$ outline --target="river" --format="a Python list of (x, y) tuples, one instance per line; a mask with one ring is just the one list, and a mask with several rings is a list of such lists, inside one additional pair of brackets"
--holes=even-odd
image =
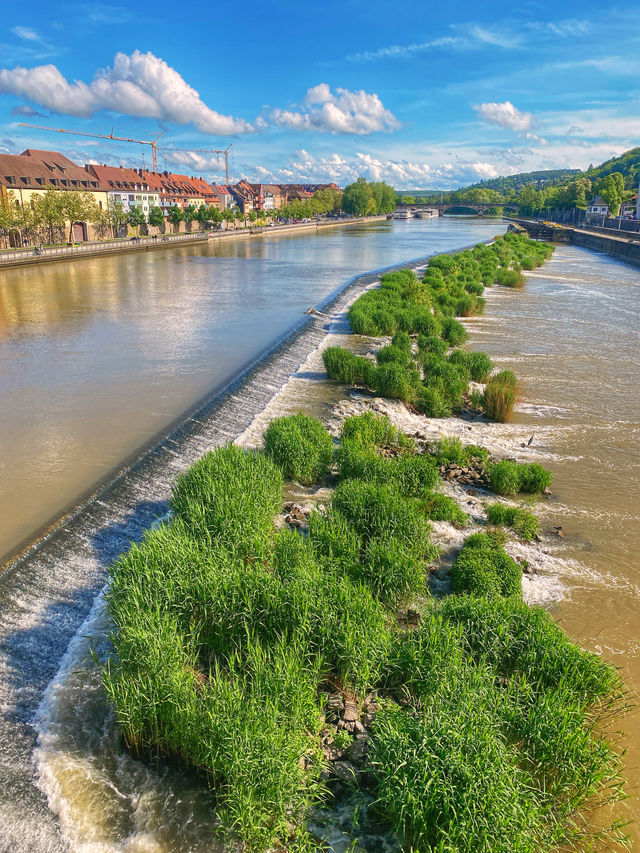
[[(16, 492), (2, 501), (6, 551), (63, 508), (212, 389), (222, 384), (296, 321), (309, 304), (316, 304), (355, 273), (475, 242), (502, 228), (498, 222), (440, 220), (390, 223), (266, 240), (83, 261), (86, 279), (67, 265), (11, 271), (0, 286), (2, 387), (19, 406), (24, 430), (1, 411), (3, 490)], [(206, 795), (196, 782), (139, 765), (123, 754), (88, 651), (107, 653), (99, 598), (83, 628), (77, 631), (103, 585), (107, 563), (161, 511), (171, 477), (207, 447), (240, 433), (326, 333), (321, 327), (266, 362), (238, 391), (196, 418), (194, 429), (74, 518), (59, 535), (0, 582), (2, 657), (0, 661), (0, 843), (5, 850), (176, 851), (214, 850)], [(572, 247), (559, 247), (550, 263), (529, 275), (524, 290), (489, 289), (485, 316), (468, 320), (472, 348), (489, 351), (500, 367), (512, 367), (521, 379), (522, 397), (512, 425), (491, 425), (491, 438), (518, 447), (533, 434), (532, 454), (554, 471), (554, 497), (539, 506), (547, 536), (548, 562), (540, 578), (541, 596), (571, 635), (620, 666), (632, 691), (640, 687), (637, 608), (640, 595), (640, 504), (635, 489), (639, 472), (640, 400), (637, 387), (638, 330), (640, 326), (640, 274), (615, 260)], [(304, 367), (298, 386), (288, 386), (276, 407), (278, 412), (305, 406), (322, 415), (345, 393)], [(640, 739), (637, 715), (625, 719), (630, 787), (640, 784)], [(17, 528), (46, 479), (48, 496), (33, 524)], [(23, 454), (26, 473), (21, 476), (14, 459), (31, 429), (41, 443), (37, 452)], [(73, 448), (90, 456), (81, 481), (73, 480)], [(36, 397), (50, 383), (49, 399), (62, 395), (66, 405), (45, 406)], [(38, 705), (36, 767), (39, 790), (33, 785), (34, 714)], [(46, 455), (47, 417), (53, 425), (52, 460)], [(75, 424), (73, 436), (65, 443), (64, 423)], [(547, 534), (559, 524), (566, 535), (553, 539)], [(632, 801), (630, 816), (639, 815), (637, 800)], [(18, 472), (11, 484), (3, 474)], [(94, 422), (94, 437), (84, 422)]]

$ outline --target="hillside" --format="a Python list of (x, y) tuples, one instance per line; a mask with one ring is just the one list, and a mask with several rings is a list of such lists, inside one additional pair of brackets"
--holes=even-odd
[(538, 189), (563, 183), (581, 173), (579, 169), (559, 169), (557, 170), (544, 170), (521, 173), (489, 179), (467, 186), (463, 190), (482, 189), (488, 189), (497, 191), (503, 194), (510, 190), (517, 191), (528, 185), (532, 184)]
[(640, 147), (636, 147), (624, 153), (617, 158), (613, 158), (598, 166), (588, 169), (584, 174), (593, 182), (594, 182), (614, 172), (620, 172), (625, 179), (625, 185), (627, 189), (637, 188), (640, 180)]

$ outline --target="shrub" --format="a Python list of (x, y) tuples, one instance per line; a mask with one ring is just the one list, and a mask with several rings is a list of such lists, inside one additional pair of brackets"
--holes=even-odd
[(430, 520), (439, 521), (447, 521), (461, 527), (467, 524), (469, 517), (460, 507), (457, 502), (445, 495), (440, 493), (435, 493), (428, 496), (425, 500), (421, 502), (421, 507)]
[(452, 587), (455, 592), (487, 597), (521, 595), (521, 584), (522, 572), (520, 566), (506, 554), (500, 545), (488, 535), (477, 533), (468, 538), (451, 571)]
[(495, 463), (489, 467), (490, 486), (495, 493), (504, 496), (514, 495), (521, 491), (526, 491), (534, 494), (542, 492), (550, 485), (552, 477), (551, 473), (536, 463), (519, 463), (508, 460), (502, 460), (501, 462)]
[(436, 388), (427, 386), (423, 386), (414, 401), (416, 408), (428, 417), (442, 418), (451, 416), (452, 412), (452, 406), (441, 391)]
[(299, 413), (298, 414), (279, 418), (272, 421), (267, 429), (264, 439), (265, 452), (281, 469), (285, 479), (296, 481), (303, 485), (310, 485), (318, 481), (327, 474), (333, 458), (333, 441), (331, 436), (318, 419)]
[(415, 501), (401, 496), (395, 489), (385, 485), (371, 484), (355, 480), (342, 481), (334, 492), (332, 506), (348, 520), (365, 543), (373, 539), (381, 540), (395, 538), (405, 547), (409, 548), (413, 547), (417, 556), (422, 559), (433, 559), (435, 551), (429, 540), (430, 534), (429, 526)]
[(396, 363), (405, 368), (409, 365), (411, 358), (410, 353), (405, 350), (393, 345), (389, 345), (384, 347), (383, 347), (376, 352), (376, 358), (378, 365), (393, 363)]
[(407, 403), (415, 398), (419, 381), (419, 376), (413, 374), (398, 364), (392, 362), (378, 366), (372, 380), (372, 388), (381, 396), (393, 399), (399, 399)]
[(509, 418), (516, 400), (516, 386), (515, 375), (510, 371), (504, 371), (490, 377), (486, 385), (482, 400), (483, 410), (490, 417), (499, 422), (506, 422)]
[(466, 355), (466, 366), (470, 374), (472, 380), (480, 383), (484, 383), (493, 368), (493, 363), (487, 354), (483, 352), (468, 352)]
[(414, 550), (395, 537), (389, 538), (380, 539), (374, 538), (368, 540), (361, 557), (360, 578), (371, 590), (375, 597), (388, 607), (395, 608), (409, 596), (423, 591), (425, 583), (425, 565)]
[(450, 463), (465, 464), (467, 457), (466, 452), (462, 445), (461, 440), (457, 437), (444, 437), (436, 442), (433, 453), (439, 464)]
[(442, 323), (442, 337), (452, 346), (460, 346), (467, 340), (468, 334), (463, 325), (458, 321), (453, 318), (446, 318)]
[(519, 270), (511, 269), (498, 269), (496, 276), (496, 283), (503, 286), (514, 288), (521, 288), (525, 283), (525, 277)]
[(396, 457), (388, 458), (379, 455), (374, 447), (363, 447), (355, 442), (343, 439), (336, 453), (339, 471), (343, 479), (360, 479), (370, 483), (386, 484), (395, 487), (399, 493), (405, 496), (419, 497), (429, 492), (438, 480), (438, 471), (435, 463), (429, 456), (410, 454), (406, 453)]
[(177, 479), (172, 491), (170, 505), (174, 515), (192, 536), (228, 549), (245, 558), (263, 553), (273, 532), (273, 518), (280, 509), (282, 496), (282, 474), (270, 459), (257, 452), (248, 453), (239, 448), (229, 445), (206, 454)]
[(367, 447), (373, 445), (378, 447), (405, 446), (412, 447), (412, 442), (407, 443), (406, 436), (395, 429), (387, 416), (377, 414), (368, 410), (360, 414), (347, 417), (343, 424), (341, 432), (341, 440), (355, 440), (361, 445)]
[(410, 354), (412, 349), (412, 340), (409, 334), (403, 331), (399, 331), (392, 337), (392, 345)]
[(371, 387), (374, 379), (376, 367), (369, 359), (356, 355), (348, 350), (338, 347), (328, 347), (323, 352), (323, 360), (328, 376), (333, 379), (352, 385), (360, 385)]
[(433, 335), (429, 336), (421, 335), (417, 338), (418, 349), (421, 354), (434, 353), (439, 356), (444, 356), (448, 348), (448, 343), (438, 336)]
[(512, 527), (519, 537), (529, 540), (534, 539), (538, 532), (539, 526), (539, 522), (535, 515), (526, 509), (519, 507), (511, 507), (498, 503), (494, 503), (485, 508), (488, 520), (492, 524)]
[(475, 459), (480, 461), (485, 465), (489, 460), (490, 454), (486, 449), (480, 446), (471, 444), (465, 447), (466, 455), (469, 460)]

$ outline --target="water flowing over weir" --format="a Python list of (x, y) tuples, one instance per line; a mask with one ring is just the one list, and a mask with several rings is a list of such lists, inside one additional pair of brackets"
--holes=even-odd
[[(105, 725), (104, 713), (75, 718), (74, 701), (101, 703), (101, 693), (95, 681), (82, 682), (82, 665), (90, 650), (82, 634), (95, 633), (98, 652), (103, 630), (98, 603), (84, 630), (79, 630), (103, 586), (109, 564), (164, 513), (172, 480), (209, 449), (227, 442), (242, 432), (326, 334), (326, 316), (308, 317), (263, 358), (228, 387), (189, 416), (155, 448), (64, 521), (60, 527), (0, 576), (1, 625), (0, 635), (0, 849), (9, 851), (108, 850), (179, 850), (178, 842), (159, 847), (145, 831), (145, 821), (162, 821), (169, 808), (188, 825), (202, 795), (196, 785), (187, 807), (181, 791), (171, 794), (170, 781), (156, 789), (138, 762), (130, 762), (119, 777), (115, 770), (108, 785), (90, 785), (92, 767), (78, 768), (70, 761), (66, 777), (70, 790), (60, 789), (60, 777), (40, 780), (64, 824), (75, 776), (82, 777), (82, 786), (74, 791), (76, 810), (84, 811), (86, 823), (76, 837), (67, 823), (65, 834), (42, 792), (35, 786), (32, 758), (37, 726), (51, 738), (66, 728), (72, 730), (67, 747), (73, 752), (73, 724), (82, 728)], [(336, 315), (378, 276), (372, 274), (355, 278), (319, 308)], [(427, 248), (435, 250), (460, 246), (504, 229), (499, 223), (485, 223), (484, 233), (461, 227), (460, 236), (439, 247), (428, 240)], [(52, 681), (75, 634), (79, 632), (40, 710), (48, 719), (34, 719), (47, 685)], [(101, 751), (103, 731), (84, 731), (88, 742)], [(197, 849), (184, 826), (179, 833), (184, 849)], [(111, 812), (98, 809), (97, 802), (104, 806), (110, 784), (113, 797)], [(118, 811), (117, 804), (125, 801), (136, 805)], [(100, 826), (106, 822), (105, 835), (112, 843), (103, 842)], [(75, 685), (66, 678), (77, 670), (79, 674)]]

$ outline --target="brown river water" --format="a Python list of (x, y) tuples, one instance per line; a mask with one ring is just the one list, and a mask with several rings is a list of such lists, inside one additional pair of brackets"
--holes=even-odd
[[(354, 274), (479, 241), (502, 229), (500, 223), (442, 220), (392, 223), (216, 247), (195, 247), (5, 272), (0, 282), (0, 553), (12, 550), (215, 387), (223, 385), (291, 325), (309, 305), (318, 303)], [(118, 491), (106, 493), (36, 554), (6, 573), (0, 584), (2, 654), (0, 658), (0, 850), (179, 851), (215, 850), (207, 796), (195, 781), (133, 762), (122, 750), (88, 649), (107, 654), (106, 625), (99, 595), (110, 559), (144, 526), (163, 514), (170, 477), (208, 447), (243, 433), (245, 443), (255, 443), (267, 418), (301, 408), (329, 419), (347, 390), (323, 379), (316, 347), (327, 343), (325, 334), (344, 335), (346, 295), (336, 306), (332, 327), (319, 326), (292, 348), (271, 355), (236, 395), (233, 389), (220, 407), (196, 418), (196, 435), (179, 439), (158, 462), (133, 473)], [(538, 506), (545, 534), (528, 598), (545, 603), (573, 637), (621, 667), (631, 691), (640, 689), (640, 552), (638, 339), (640, 335), (640, 272), (608, 257), (572, 247), (559, 247), (550, 263), (530, 274), (524, 290), (489, 289), (485, 316), (468, 320), (471, 348), (487, 350), (499, 366), (513, 369), (521, 380), (522, 398), (512, 424), (479, 426), (469, 440), (545, 464), (554, 472), (553, 496)], [(640, 777), (640, 717), (635, 712), (623, 721), (630, 788), (629, 817), (640, 817), (637, 794)], [(461, 426), (448, 421), (429, 426), (443, 432), (459, 431)], [(341, 404), (343, 413), (361, 403), (352, 397)], [(520, 449), (533, 434), (531, 449)], [(551, 532), (562, 525), (563, 539)]]

